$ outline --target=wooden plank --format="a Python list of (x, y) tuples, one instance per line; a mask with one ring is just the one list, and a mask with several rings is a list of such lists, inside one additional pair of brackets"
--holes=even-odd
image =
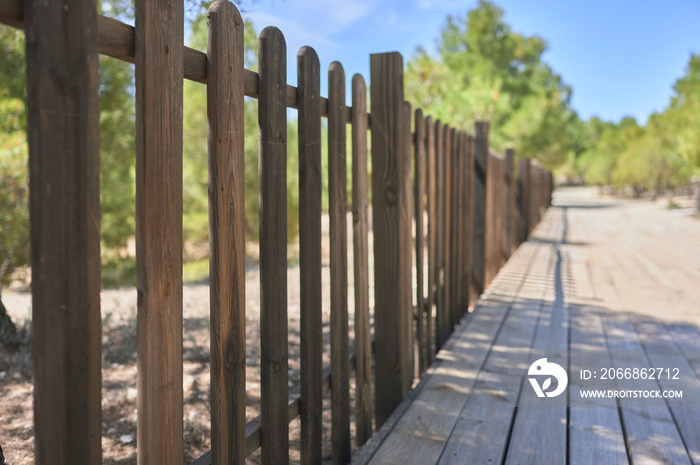
[(454, 171), (453, 160), (453, 152), (454, 128), (444, 125), (444, 165), (445, 169), (443, 179), (445, 192), (444, 215), (444, 235), (441, 237), (444, 242), (444, 279), (443, 283), (444, 291), (444, 304), (445, 312), (443, 322), (445, 326), (443, 330), (445, 334), (449, 335), (452, 331), (454, 327), (453, 309), (452, 305), (453, 301), (452, 291), (454, 286), (452, 280), (453, 273), (452, 266), (453, 256), (452, 243), (453, 205), (454, 201), (452, 176)]
[(514, 149), (508, 148), (505, 152), (505, 181), (506, 185), (505, 212), (505, 220), (506, 224), (505, 229), (504, 251), (506, 259), (509, 259), (512, 254), (517, 247), (515, 228), (516, 224), (516, 207), (515, 203), (516, 197), (515, 191), (514, 162)]
[(529, 159), (522, 159), (519, 161), (518, 180), (518, 219), (519, 217), (518, 243), (521, 243), (526, 240), (529, 233), (529, 220), (530, 216), (529, 212), (530, 208), (530, 202), (529, 198), (530, 194), (530, 163)]
[(456, 227), (457, 249), (455, 255), (456, 267), (455, 286), (457, 290), (455, 306), (457, 310), (456, 317), (459, 322), (466, 311), (465, 300), (466, 291), (463, 287), (464, 261), (464, 245), (466, 231), (464, 222), (465, 208), (465, 171), (466, 162), (465, 157), (466, 133), (460, 130), (457, 135), (459, 141), (457, 155), (457, 165), (456, 169), (457, 173), (457, 187), (456, 191), (457, 201)]
[(30, 217), (32, 285), (32, 356), (34, 384), (34, 456), (36, 464), (101, 464), (101, 434), (100, 229), (98, 55), (97, 44), (97, 11), (94, 3), (68, 0), (64, 2), (26, 2), (27, 134), (29, 153)]
[(409, 323), (404, 336), (404, 344), (403, 348), (408, 354), (405, 360), (404, 373), (404, 382), (408, 387), (406, 394), (410, 389), (419, 370), (415, 358), (416, 347), (415, 342), (415, 328), (416, 316), (414, 312), (413, 296), (414, 270), (413, 264), (414, 246), (413, 229), (414, 225), (413, 218), (413, 178), (412, 174), (413, 152), (412, 111), (410, 102), (403, 102), (403, 152), (401, 176), (399, 182), (405, 184), (406, 188), (400, 201), (405, 207), (408, 214), (409, 232), (409, 239), (401, 252), (407, 261), (410, 272), (405, 275), (404, 287), (409, 290), (409, 313), (408, 317)]
[(674, 369), (678, 369), (677, 375), (678, 379), (669, 379), (668, 375), (659, 377), (658, 382), (660, 389), (667, 391), (682, 391), (684, 398), (667, 398), (666, 403), (672, 414), (675, 423), (682, 438), (691, 460), (695, 464), (700, 463), (700, 430), (697, 426), (700, 422), (700, 409), (697, 398), (694, 398), (700, 390), (700, 379), (695, 373), (692, 366), (680, 351), (671, 335), (659, 321), (649, 320), (635, 324), (635, 328), (638, 334), (650, 366), (670, 369), (672, 377)]
[[(494, 339), (501, 327), (510, 304), (517, 290), (517, 286), (511, 286), (503, 297), (493, 301), (481, 301), (473, 313), (469, 314), (453, 334), (438, 356), (439, 363), (428, 369), (428, 382), (399, 420), (393, 430), (371, 460), (370, 464), (425, 463), (436, 463), (439, 458), (463, 407), (469, 396), (477, 376), (481, 369)], [(520, 265), (529, 265), (533, 249), (525, 255)], [(521, 280), (526, 273), (520, 273)]]
[[(590, 369), (591, 358), (594, 353), (601, 367), (612, 367), (608, 352), (604, 350), (606, 342), (601, 318), (594, 314), (594, 309), (583, 306), (573, 306), (571, 317), (571, 355), (569, 372), (571, 376), (569, 382), (569, 463), (573, 465), (622, 464), (629, 464), (625, 446), (624, 434), (616, 402), (613, 398), (597, 399), (574, 397), (581, 389), (588, 389), (592, 387), (575, 375), (582, 369)], [(573, 278), (577, 283), (586, 278), (580, 275)]]
[(244, 64), (243, 35), (243, 21), (237, 8), (227, 0), (213, 3), (208, 10), (208, 40), (207, 44), (208, 66), (207, 104), (208, 120), (210, 261), (211, 407), (211, 421), (212, 461), (223, 464), (241, 464), (245, 462), (246, 388), (245, 285), (245, 263), (244, 96), (242, 73)]
[(319, 464), (322, 460), (322, 366), (323, 346), (322, 307), (322, 182), (320, 88), (320, 64), (316, 52), (311, 47), (302, 47), (297, 54), (299, 117), (299, 184), (300, 190), (299, 211), (300, 271), (300, 336), (301, 340), (300, 355), (301, 381), (300, 404), (301, 428), (301, 461), (303, 465)]
[(425, 264), (424, 211), (426, 156), (425, 133), (425, 122), (421, 108), (415, 111), (415, 140), (414, 185), (415, 225), (416, 237), (415, 241), (416, 251), (416, 304), (417, 308), (416, 331), (418, 354), (418, 374), (421, 375), (427, 367), (427, 347), (424, 320), (425, 308), (425, 283), (424, 268)]
[(444, 237), (445, 233), (445, 186), (444, 179), (445, 173), (444, 138), (445, 130), (440, 120), (436, 122), (435, 134), (436, 168), (436, 224), (435, 231), (436, 253), (435, 278), (436, 296), (435, 349), (437, 353), (444, 344), (449, 336), (448, 325), (446, 321), (444, 276), (444, 267), (445, 245)]
[(138, 306), (137, 329), (138, 377), (138, 463), (177, 464), (183, 463), (182, 318), (182, 179), (183, 57), (182, 53), (184, 6), (163, 0), (153, 2), (141, 0), (136, 3), (135, 63), (136, 103), (136, 247)]
[(452, 325), (455, 326), (459, 323), (459, 306), (458, 302), (459, 298), (459, 241), (459, 230), (460, 218), (459, 211), (460, 189), (459, 176), (460, 132), (452, 128), (450, 136), (451, 137), (450, 170), (451, 177), (450, 181), (451, 189), (450, 252), (450, 289), (451, 317)]
[(260, 94), (258, 118), (259, 135), (260, 207), (260, 238), (261, 342), (261, 435), (263, 464), (287, 463), (289, 459), (289, 441), (287, 411), (288, 385), (287, 254), (286, 246), (287, 230), (286, 195), (286, 137), (287, 125), (285, 100), (286, 78), (286, 44), (282, 34), (276, 27), (266, 27), (259, 36), (259, 58)]
[[(523, 399), (521, 391), (520, 404), (514, 421), (505, 462), (505, 465), (518, 464), (567, 463), (567, 401), (566, 396), (545, 399), (548, 405), (522, 405)], [(552, 254), (552, 264), (547, 280), (550, 284), (543, 305), (542, 315), (537, 326), (533, 347), (537, 352), (533, 353), (529, 362), (533, 362), (545, 353), (548, 359), (562, 366), (568, 366), (568, 348), (569, 306), (564, 300), (563, 287), (565, 280), (564, 272), (567, 268), (560, 250), (556, 249)]]
[(437, 261), (436, 245), (437, 235), (437, 217), (436, 157), (435, 146), (435, 125), (430, 115), (425, 120), (426, 127), (427, 167), (426, 173), (427, 183), (428, 235), (428, 278), (426, 316), (426, 362), (428, 367), (432, 362), (433, 354), (432, 344), (433, 338), (433, 309), (435, 302), (436, 291)]
[[(530, 349), (537, 322), (540, 316), (541, 300), (517, 298), (512, 304), (504, 324), (497, 336), (483, 368), (479, 374), (474, 387), (461, 412), (438, 464), (502, 463), (515, 409), (515, 399), (509, 397), (509, 393), (517, 398), (518, 392), (510, 392), (513, 386), (520, 386), (525, 371), (520, 375), (514, 375), (510, 351)], [(544, 281), (539, 277), (546, 272), (548, 250), (541, 247), (531, 247), (528, 252), (532, 258), (524, 269), (515, 266), (520, 273), (516, 278), (532, 292), (541, 296), (544, 291)], [(514, 267), (510, 264), (506, 274)], [(521, 290), (515, 286), (516, 294)]]
[(472, 229), (473, 233), (472, 258), (472, 277), (470, 291), (477, 296), (481, 294), (485, 288), (485, 244), (486, 222), (486, 195), (487, 191), (486, 176), (488, 169), (488, 122), (476, 122), (474, 129), (474, 183), (473, 196), (474, 196)]
[(465, 262), (465, 272), (463, 286), (467, 295), (467, 303), (468, 307), (473, 308), (476, 303), (479, 296), (472, 287), (474, 231), (473, 233), (474, 211), (474, 192), (475, 176), (474, 153), (474, 138), (469, 134), (467, 141), (467, 160), (465, 190), (465, 206), (466, 210), (465, 219), (465, 228), (467, 232), (465, 239), (465, 253), (464, 258)]
[(338, 62), (333, 62), (329, 68), (328, 154), (329, 159), (328, 176), (330, 231), (331, 320), (330, 330), (331, 340), (331, 393), (332, 425), (332, 464), (343, 465), (350, 461), (350, 411), (348, 354), (349, 350), (348, 329), (347, 278), (347, 219), (346, 146), (346, 122), (343, 110), (345, 102), (345, 75), (342, 65)]
[(411, 329), (411, 288), (406, 286), (411, 277), (411, 210), (406, 201), (410, 194), (410, 164), (406, 161), (403, 138), (403, 60), (399, 53), (371, 54), (371, 97), (373, 116), (372, 127), (372, 176), (375, 282), (375, 311), (376, 423), (379, 428), (401, 401), (410, 388), (412, 373), (405, 372), (410, 355), (407, 347), (412, 347)]
[(372, 355), (369, 308), (369, 269), (368, 226), (368, 167), (367, 120), (366, 116), (367, 102), (367, 93), (365, 81), (360, 74), (354, 74), (352, 81), (352, 187), (354, 270), (355, 322), (355, 345), (356, 364), (355, 375), (356, 383), (355, 406), (356, 428), (356, 442), (359, 447), (372, 436)]
[[(626, 437), (627, 448), (631, 463), (672, 464), (687, 464), (691, 463), (670, 411), (666, 408), (659, 408), (659, 401), (649, 401), (655, 405), (645, 406), (634, 405), (630, 399), (620, 397), (618, 401)], [(632, 322), (619, 320), (614, 317), (604, 317), (604, 325), (613, 368), (642, 367), (647, 366), (646, 358), (633, 327)]]
[(463, 149), (462, 186), (462, 250), (461, 258), (462, 262), (460, 284), (462, 291), (462, 299), (461, 303), (463, 313), (466, 313), (471, 304), (471, 297), (469, 293), (469, 285), (471, 273), (472, 220), (473, 192), (473, 163), (471, 147), (471, 138), (468, 134), (464, 133)]

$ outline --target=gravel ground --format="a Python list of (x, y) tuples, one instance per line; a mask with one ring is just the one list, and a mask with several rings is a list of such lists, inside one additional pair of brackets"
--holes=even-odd
[[(103, 415), (103, 461), (108, 464), (136, 464), (136, 290), (132, 286), (116, 289), (104, 289), (101, 294), (103, 345), (103, 388), (102, 393)], [(183, 342), (185, 459), (188, 464), (210, 448), (209, 357), (209, 288), (206, 282), (185, 284), (183, 291), (183, 307), (184, 329)], [(0, 442), (9, 465), (33, 464), (33, 439), (31, 365), (28, 344), (16, 349), (0, 348), (0, 422)], [(259, 268), (254, 265), (248, 267), (246, 274), (247, 417), (250, 421), (259, 414), (260, 403)], [(289, 378), (290, 389), (299, 384), (299, 319), (300, 293), (299, 265), (290, 265), (288, 270)], [(29, 328), (31, 317), (31, 293), (16, 286), (3, 292), (2, 299), (11, 317), (21, 327)], [(327, 238), (323, 248), (323, 289), (324, 363), (330, 362), (330, 278)], [(352, 348), (353, 330), (354, 296), (352, 265), (352, 228), (349, 220), (348, 269), (349, 323)], [(324, 400), (324, 455), (330, 460), (330, 401)], [(299, 420), (290, 423), (291, 462), (299, 461)], [(259, 463), (259, 451), (248, 459), (248, 463)], [(323, 224), (326, 233), (329, 225), (326, 218)], [(373, 302), (373, 289), (370, 289), (370, 302)], [(354, 384), (351, 384), (351, 397), (354, 397)], [(351, 429), (354, 436), (354, 424)]]

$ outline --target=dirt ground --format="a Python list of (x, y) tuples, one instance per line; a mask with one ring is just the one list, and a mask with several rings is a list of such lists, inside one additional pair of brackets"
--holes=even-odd
[[(118, 289), (104, 289), (101, 294), (102, 332), (102, 415), (102, 443), (104, 464), (136, 464), (136, 426), (137, 422), (136, 399), (136, 290), (132, 286)], [(24, 336), (22, 343), (7, 347), (0, 344), (0, 443), (8, 465), (33, 464), (33, 429), (31, 367), (28, 332), (31, 325), (31, 295), (26, 285), (16, 284), (3, 291), (2, 299), (9, 314)], [(183, 291), (183, 370), (185, 463), (189, 463), (210, 449), (209, 346), (209, 287), (207, 282), (185, 284)], [(259, 270), (257, 265), (250, 265), (246, 274), (247, 404), (247, 420), (251, 420), (260, 414)], [(299, 266), (291, 263), (288, 270), (289, 380), (290, 391), (299, 385), (299, 321), (300, 315)], [(324, 364), (330, 363), (330, 278), (327, 238), (323, 248), (323, 288)], [(351, 348), (353, 337), (354, 293), (352, 267), (352, 240), (348, 244), (349, 317)], [(295, 464), (299, 459), (300, 424), (298, 419), (290, 423), (290, 460)], [(330, 399), (324, 399), (324, 456), (330, 462)], [(248, 463), (260, 463), (259, 450), (248, 459)], [(324, 233), (328, 231), (327, 217), (323, 221)], [(351, 219), (349, 218), (349, 238), (352, 238)], [(351, 399), (355, 396), (351, 379)], [(373, 301), (372, 288), (369, 301)], [(354, 423), (350, 431), (354, 436)]]

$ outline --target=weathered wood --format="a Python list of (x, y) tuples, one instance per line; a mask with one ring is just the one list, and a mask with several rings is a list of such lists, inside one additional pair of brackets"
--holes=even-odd
[(372, 357), (369, 304), (368, 192), (367, 128), (367, 92), (364, 79), (359, 73), (352, 78), (352, 192), (354, 272), (355, 322), (354, 326), (356, 365), (355, 373), (356, 387), (355, 402), (356, 432), (356, 442), (358, 446), (363, 444), (372, 436)]
[(407, 207), (409, 230), (409, 239), (402, 251), (407, 260), (410, 272), (405, 275), (405, 280), (403, 284), (410, 294), (409, 301), (409, 324), (405, 336), (403, 350), (407, 351), (404, 370), (404, 381), (408, 387), (407, 392), (413, 384), (414, 379), (418, 370), (417, 362), (415, 358), (416, 346), (414, 342), (416, 330), (416, 316), (413, 310), (413, 290), (414, 277), (413, 256), (415, 252), (414, 246), (413, 231), (414, 224), (413, 219), (413, 187), (412, 170), (413, 154), (412, 111), (410, 102), (404, 102), (403, 109), (403, 155), (402, 160), (404, 164), (400, 183), (405, 183), (407, 189), (403, 190), (404, 196), (400, 198), (400, 202)]
[[(574, 375), (570, 378), (569, 395), (570, 399), (569, 416), (569, 463), (579, 465), (593, 465), (602, 463), (619, 464), (629, 464), (625, 448), (624, 435), (615, 399), (581, 399), (573, 396), (582, 389), (588, 389), (586, 382)], [(580, 370), (589, 368), (591, 350), (600, 352), (606, 343), (601, 319), (587, 308), (577, 306), (572, 312), (571, 339), (570, 343), (571, 355), (569, 373), (574, 374)], [(608, 352), (601, 352), (598, 361), (601, 367), (612, 367)], [(585, 276), (574, 276), (574, 281), (578, 283), (584, 281)]]
[(243, 21), (237, 8), (228, 1), (218, 1), (210, 6), (208, 13), (207, 72), (208, 76), (207, 95), (209, 176), (210, 274), (211, 391), (212, 459), (217, 464), (243, 464), (245, 460), (246, 391), (245, 272), (245, 188), (244, 171), (245, 149), (244, 145), (243, 32)]
[(472, 253), (472, 276), (470, 292), (478, 296), (485, 290), (485, 259), (486, 207), (488, 159), (488, 122), (476, 122), (474, 129), (474, 186), (473, 193), (474, 197), (472, 231), (473, 238)]
[(515, 188), (514, 165), (514, 149), (508, 148), (505, 152), (505, 183), (506, 187), (505, 196), (505, 211), (504, 215), (505, 221), (505, 230), (503, 247), (506, 260), (509, 259), (517, 246), (517, 241), (515, 229), (516, 225), (516, 207), (515, 203), (516, 199)]
[[(687, 464), (691, 463), (682, 439), (676, 426), (670, 410), (661, 407), (663, 400), (649, 400), (650, 406), (635, 406), (634, 401), (626, 398), (619, 398), (618, 402), (621, 416), (624, 427), (628, 453), (631, 463), (660, 463)], [(612, 316), (603, 319), (609, 353), (614, 368), (642, 367), (649, 366), (631, 321), (622, 321)]]
[(98, 88), (97, 11), (94, 3), (68, 0), (64, 2), (26, 2), (27, 134), (29, 153), (30, 216), (32, 284), (32, 356), (34, 383), (34, 456), (36, 464), (101, 464), (101, 408), (100, 257), (99, 114)]
[(302, 47), (297, 54), (299, 116), (299, 186), (300, 190), (299, 211), (300, 273), (300, 336), (301, 400), (300, 405), (301, 427), (301, 464), (306, 465), (319, 464), (322, 460), (322, 364), (323, 346), (322, 307), (322, 173), (321, 150), (320, 75), (320, 64), (316, 52), (311, 47)]
[(259, 63), (260, 89), (258, 118), (259, 134), (260, 212), (260, 256), (261, 382), (261, 435), (263, 464), (279, 464), (289, 462), (289, 441), (287, 411), (288, 385), (287, 258), (286, 242), (287, 232), (286, 191), (286, 138), (287, 124), (285, 100), (286, 80), (286, 44), (282, 34), (276, 27), (266, 27), (259, 36)]
[(415, 150), (414, 173), (414, 211), (416, 237), (415, 241), (416, 251), (416, 303), (417, 309), (416, 332), (418, 352), (418, 375), (422, 374), (427, 367), (427, 352), (426, 333), (424, 321), (425, 305), (424, 269), (425, 263), (424, 212), (426, 156), (425, 133), (425, 122), (421, 108), (415, 111)]
[(465, 228), (466, 232), (465, 236), (464, 259), (464, 271), (462, 285), (466, 293), (466, 306), (472, 308), (476, 303), (479, 296), (472, 290), (473, 256), (473, 227), (474, 205), (474, 185), (475, 181), (474, 158), (474, 141), (472, 136), (468, 135), (466, 143), (466, 162), (465, 175), (466, 179), (465, 184)]
[[(406, 463), (427, 464), (436, 463), (443, 452), (445, 446), (484, 362), (490, 351), (494, 337), (502, 326), (507, 315), (508, 304), (504, 305), (500, 302), (485, 302), (461, 324), (444, 347), (439, 356), (440, 362), (428, 370), (429, 379), (422, 391), (403, 414), (390, 434), (369, 463), (374, 464), (396, 464)], [(512, 286), (503, 298), (512, 300), (517, 290), (517, 286)], [(524, 265), (528, 265), (530, 260), (526, 257)]]
[[(439, 461), (440, 465), (482, 463), (502, 463), (507, 449), (507, 442), (515, 410), (514, 405), (518, 392), (511, 392), (512, 386), (519, 386), (526, 371), (518, 373), (513, 369), (513, 357), (510, 351), (529, 349), (540, 313), (541, 303), (539, 299), (516, 298), (511, 305), (507, 318), (498, 335), (472, 390), (461, 412)], [(522, 282), (535, 295), (542, 296), (545, 286), (541, 276), (547, 263), (545, 250), (529, 248), (524, 256), (515, 258), (520, 262), (515, 266), (510, 266), (516, 283)], [(517, 285), (499, 287), (499, 293), (505, 291), (511, 294), (518, 294), (520, 290)], [(479, 304), (474, 311), (484, 311)]]
[(181, 464), (183, 460), (182, 273), (182, 181), (183, 59), (182, 55), (184, 6), (163, 0), (153, 2), (141, 0), (136, 2), (135, 58), (136, 108), (136, 245), (138, 308), (137, 329), (138, 377), (138, 463), (167, 464)]
[(403, 60), (399, 53), (371, 54), (370, 66), (371, 74), (371, 97), (373, 116), (372, 127), (372, 176), (375, 284), (375, 307), (376, 425), (380, 427), (409, 390), (411, 373), (404, 372), (410, 356), (408, 348), (412, 346), (411, 329), (411, 287), (405, 285), (410, 281), (411, 271), (411, 210), (406, 200), (410, 194), (410, 165), (405, 158), (403, 127)]
[(338, 62), (333, 62), (329, 68), (328, 158), (329, 156), (328, 176), (330, 231), (331, 323), (331, 372), (332, 464), (343, 465), (350, 461), (351, 448), (350, 443), (350, 410), (348, 353), (349, 349), (348, 328), (347, 279), (347, 208), (346, 157), (346, 122), (344, 113), (345, 97), (345, 75), (342, 65)]
[(435, 271), (436, 299), (435, 344), (437, 353), (446, 341), (449, 335), (449, 322), (447, 317), (445, 293), (445, 265), (444, 261), (445, 253), (445, 202), (446, 192), (444, 179), (446, 167), (444, 140), (446, 131), (440, 120), (437, 120), (435, 129), (436, 165), (436, 226), (435, 230), (436, 252), (436, 267)]
[(426, 362), (428, 367), (431, 363), (433, 358), (433, 309), (435, 302), (436, 293), (437, 259), (436, 247), (437, 235), (437, 206), (435, 132), (435, 125), (430, 115), (425, 120), (426, 126), (427, 166), (426, 173), (427, 183), (428, 235), (428, 274), (426, 312)]
[(449, 168), (451, 190), (450, 197), (451, 210), (450, 217), (450, 233), (449, 238), (450, 246), (450, 270), (449, 274), (450, 284), (450, 316), (452, 328), (457, 325), (459, 321), (458, 299), (459, 299), (458, 279), (459, 275), (459, 225), (460, 221), (459, 208), (459, 193), (460, 189), (459, 178), (459, 165), (460, 141), (459, 132), (453, 127), (450, 132), (450, 151), (448, 164)]
[(452, 306), (453, 300), (452, 291), (454, 286), (452, 282), (453, 272), (452, 268), (453, 254), (452, 246), (453, 202), (454, 197), (453, 192), (453, 185), (452, 178), (454, 169), (453, 162), (453, 152), (454, 128), (444, 125), (444, 166), (445, 168), (443, 180), (445, 192), (444, 234), (441, 239), (444, 241), (444, 254), (443, 258), (444, 264), (444, 291), (445, 313), (443, 321), (444, 326), (443, 330), (445, 334), (449, 335), (452, 331), (454, 327), (453, 310)]
[(522, 243), (527, 238), (529, 231), (528, 222), (529, 224), (529, 206), (530, 202), (529, 198), (530, 194), (530, 166), (529, 159), (523, 159), (519, 161), (518, 176), (518, 194), (517, 199), (518, 213), (518, 243)]

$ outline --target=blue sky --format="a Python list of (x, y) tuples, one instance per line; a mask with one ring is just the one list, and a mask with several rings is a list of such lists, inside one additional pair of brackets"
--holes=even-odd
[[(645, 0), (495, 0), (496, 4), (505, 10), (505, 20), (516, 32), (543, 37), (550, 44), (544, 58), (573, 88), (572, 105), (583, 119), (596, 115), (615, 122), (625, 115), (635, 116), (642, 124), (652, 112), (662, 110), (668, 102), (674, 81), (683, 74), (691, 52), (700, 53), (700, 0), (682, 0), (651, 1)], [(369, 80), (369, 53), (399, 51), (407, 62), (419, 45), (431, 51), (448, 14), (463, 15), (477, 4), (476, 0), (256, 0), (245, 5), (243, 17), (252, 21), (258, 32), (268, 25), (275, 25), (284, 33), (288, 48), (288, 82), (296, 82), (296, 52), (303, 44), (316, 48), (323, 70), (335, 59), (344, 65), (348, 82), (354, 73), (360, 73)], [(327, 79), (322, 78), (324, 96)]]

